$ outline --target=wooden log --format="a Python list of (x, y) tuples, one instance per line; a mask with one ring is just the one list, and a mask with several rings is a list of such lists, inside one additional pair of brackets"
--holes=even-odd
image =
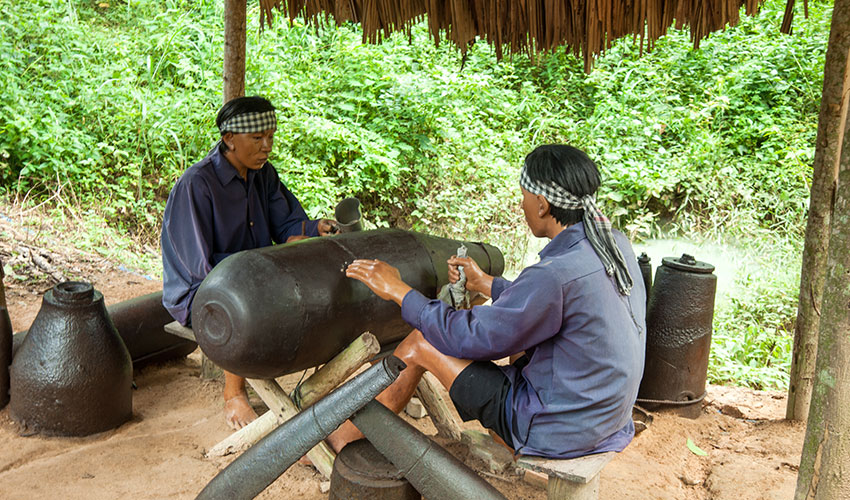
[[(301, 407), (308, 407), (323, 397), (346, 379), (379, 351), (379, 346), (376, 338), (370, 332), (365, 332), (353, 342), (344, 350), (305, 381), (301, 387)], [(285, 421), (279, 418), (274, 411), (270, 410), (248, 425), (237, 431), (211, 448), (206, 454), (207, 457), (218, 457), (243, 451), (258, 441)], [(312, 378), (317, 378), (317, 382), (312, 382)], [(267, 406), (271, 407), (267, 401)]]
[(241, 452), (248, 448), (273, 430), (283, 422), (279, 420), (277, 415), (272, 411), (268, 411), (247, 425), (243, 427), (226, 438), (208, 450), (205, 455), (208, 458), (225, 456), (229, 454)]
[(440, 385), (431, 373), (426, 372), (423, 376), (418, 385), (416, 391), (416, 395), (421, 401), (427, 410), (438, 432), (438, 435), (449, 438), (455, 441), (461, 441), (461, 427), (448, 405), (439, 392)]
[(311, 376), (294, 391), (292, 395), (293, 400), (299, 408), (303, 409), (310, 406), (330, 392), (355, 372), (368, 360), (377, 354), (380, 350), (380, 345), (375, 336), (369, 332), (365, 332), (355, 340), (344, 350)]
[[(247, 379), (257, 393), (275, 414), (278, 420), (286, 421), (297, 415), (300, 411), (276, 381), (267, 379)], [(330, 479), (335, 454), (323, 441), (306, 453), (312, 463), (326, 479)]]
[(224, 26), (224, 42), (223, 87), (223, 102), (225, 103), (234, 98), (244, 96), (245, 88), (246, 44), (247, 0), (225, 0)]

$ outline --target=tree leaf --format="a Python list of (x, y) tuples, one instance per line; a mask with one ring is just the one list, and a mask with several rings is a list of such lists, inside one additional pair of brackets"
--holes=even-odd
[(701, 449), (693, 442), (691, 438), (688, 438), (686, 444), (689, 450), (696, 455), (701, 456), (706, 456), (709, 454), (708, 453)]

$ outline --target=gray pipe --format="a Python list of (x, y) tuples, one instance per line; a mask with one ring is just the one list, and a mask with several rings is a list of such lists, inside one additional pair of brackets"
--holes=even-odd
[(351, 420), (380, 453), (396, 466), (417, 491), (429, 499), (452, 500), (473, 500), (506, 499), (500, 492), (448, 452), (377, 401), (371, 401), (350, 418)]
[(355, 412), (376, 396), (393, 382), (406, 365), (395, 356), (388, 356), (307, 409), (281, 425), (246, 451), (212, 479), (196, 498), (197, 500), (218, 499), (253, 499), (282, 474), (301, 457), (332, 432)]

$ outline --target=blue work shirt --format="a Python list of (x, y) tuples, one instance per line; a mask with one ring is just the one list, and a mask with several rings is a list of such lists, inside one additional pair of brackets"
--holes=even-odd
[(185, 171), (170, 192), (165, 209), (161, 236), (163, 267), (163, 305), (176, 320), (185, 325), (190, 321), (191, 303), (200, 284), (214, 266), (232, 253), (286, 242), (287, 237), (302, 234), (302, 222), (306, 222), (305, 235), (318, 236), (318, 221), (309, 219), (295, 196), (282, 184), (274, 167), (267, 161), (260, 170), (247, 170), (247, 179), (242, 179), (217, 145), (205, 158)]
[[(500, 367), (511, 382), (505, 409), (516, 453), (557, 458), (569, 458), (595, 453), (623, 450), (635, 435), (631, 410), (636, 398), (644, 367), (646, 294), (643, 285), (635, 285), (627, 297), (619, 293), (613, 278), (606, 274), (602, 264), (585, 235), (583, 222), (564, 229), (540, 253), (541, 261), (523, 270), (514, 282), (495, 277), (492, 286), (492, 305), (457, 311), (440, 301), (428, 299), (416, 291), (409, 292), (403, 299), (402, 316), (407, 322), (422, 332), (426, 340), (444, 354), (462, 359), (493, 360), (524, 351), (530, 362), (521, 370), (513, 366)], [(615, 231), (615, 238), (632, 276), (640, 279), (641, 273), (630, 244), (625, 236)]]

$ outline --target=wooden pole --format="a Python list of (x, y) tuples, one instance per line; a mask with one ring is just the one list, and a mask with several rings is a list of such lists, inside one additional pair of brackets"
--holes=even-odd
[(247, 0), (225, 0), (224, 28), (225, 32), (224, 60), (223, 71), (223, 102), (227, 102), (231, 99), (245, 95), (246, 33)]
[(850, 498), (850, 474), (847, 469), (850, 451), (850, 333), (850, 217), (850, 0), (835, 0), (828, 48), (826, 55), (824, 93), (822, 101), (821, 120), (829, 113), (828, 119), (837, 121), (835, 168), (837, 172), (831, 215), (828, 254), (826, 261), (823, 295), (813, 389), (794, 500), (834, 500)]
[[(837, 12), (841, 14), (838, 0), (834, 8), (832, 31), (826, 56), (823, 88), (813, 170), (813, 175), (802, 265), (800, 291), (786, 413), (786, 418), (790, 420), (804, 420), (808, 416), (813, 384), (817, 351), (819, 325), (823, 303), (822, 299), (824, 283), (826, 275), (827, 253), (830, 243), (829, 231), (832, 220), (832, 213), (847, 116), (847, 94), (850, 90), (845, 73), (848, 59), (847, 48), (850, 35), (846, 26), (838, 27), (834, 21)], [(844, 30), (844, 39), (835, 32)]]
[(434, 378), (432, 374), (425, 372), (418, 385), (416, 391), (417, 396), (425, 407), (439, 435), (449, 438), (454, 441), (461, 441), (461, 427), (448, 405), (439, 392), (440, 384)]
[[(247, 379), (257, 393), (276, 415), (279, 420), (286, 421), (294, 417), (300, 411), (282, 389), (276, 381), (264, 379)], [(307, 456), (313, 464), (325, 478), (330, 479), (336, 454), (323, 442), (321, 442), (307, 452)]]
[[(379, 343), (372, 333), (366, 332), (352, 342), (348, 347), (315, 373), (306, 381), (301, 386), (300, 406), (306, 408), (319, 400), (344, 381), (367, 361), (379, 352)], [(231, 435), (211, 448), (207, 453), (206, 457), (222, 456), (241, 451), (248, 448), (285, 421), (274, 411), (270, 410), (246, 426)], [(310, 383), (315, 378), (319, 381)], [(271, 404), (264, 400), (270, 408)]]

